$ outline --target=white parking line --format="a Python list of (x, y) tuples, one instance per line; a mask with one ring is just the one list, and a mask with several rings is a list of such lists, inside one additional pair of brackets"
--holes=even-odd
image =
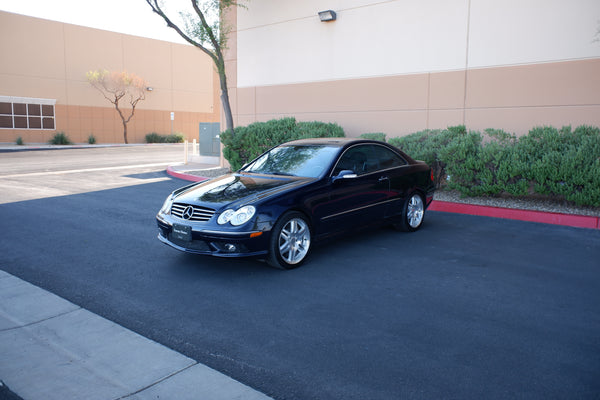
[(31, 176), (56, 175), (91, 172), (113, 170), (125, 169), (144, 168), (166, 166), (170, 165), (172, 163), (156, 163), (152, 164), (146, 164), (130, 165), (120, 166), (104, 167), (84, 169), (67, 170), (59, 171), (49, 171), (26, 173), (7, 175), (0, 175), (0, 179), (5, 178), (26, 177)]

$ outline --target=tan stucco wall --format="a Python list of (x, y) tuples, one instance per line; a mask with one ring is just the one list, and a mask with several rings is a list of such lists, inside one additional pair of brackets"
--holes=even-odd
[[(339, 123), (350, 137), (369, 132), (384, 132), (391, 136), (403, 135), (420, 130), (464, 124), (470, 129), (499, 128), (522, 135), (536, 125), (600, 125), (600, 40), (594, 41), (600, 4), (594, 0), (545, 0), (493, 2), (482, 0), (459, 0), (424, 2), (357, 0), (335, 0), (326, 5), (316, 0), (297, 2), (290, 0), (254, 0), (247, 9), (233, 10), (228, 19), (235, 27), (231, 35), (231, 50), (227, 58), (227, 68), (235, 120), (239, 125), (292, 115), (301, 120), (316, 120)], [(330, 7), (338, 13), (337, 21), (325, 23), (318, 21), (317, 12)]]
[(171, 112), (176, 113), (172, 128), (174, 132), (181, 132), (190, 139), (198, 138), (198, 122), (219, 122), (220, 104), (218, 94), (218, 78), (210, 58), (193, 46), (149, 39), (30, 17), (0, 11), (0, 25), (3, 33), (0, 37), (0, 51), (3, 56), (0, 65), (0, 95), (50, 99), (56, 99), (56, 131), (0, 129), (0, 142), (13, 142), (19, 135), (27, 142), (45, 142), (58, 131), (64, 131), (74, 142), (85, 142), (92, 133), (100, 143), (123, 142), (121, 120), (114, 108), (98, 91), (90, 86), (85, 77), (87, 70), (103, 69), (131, 72), (145, 79), (153, 89), (137, 107), (135, 115), (128, 125), (129, 142), (143, 142), (146, 134), (152, 132), (167, 134), (171, 132)]
[(298, 84), (240, 88), (235, 89), (235, 113), (239, 125), (286, 116), (294, 116), (300, 120), (316, 120), (339, 123), (350, 137), (369, 132), (384, 132), (391, 136), (398, 136), (424, 129), (444, 128), (450, 125), (464, 124), (471, 129), (501, 128), (511, 132), (522, 133), (537, 125), (552, 125), (556, 126), (585, 124), (600, 126), (600, 59), (524, 66), (477, 69), (466, 71), (445, 72)]

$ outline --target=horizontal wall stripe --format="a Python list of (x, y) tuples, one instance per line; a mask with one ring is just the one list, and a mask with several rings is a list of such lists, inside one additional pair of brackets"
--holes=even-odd
[(497, 128), (520, 134), (525, 133), (534, 126), (552, 124), (558, 126), (587, 124), (600, 126), (600, 63), (600, 58), (591, 60), (556, 63), (544, 63), (534, 66), (490, 68), (457, 72), (419, 74), (411, 76), (382, 77), (291, 85), (241, 88), (233, 89), (234, 111), (239, 124), (287, 116), (295, 116), (302, 120), (316, 119), (336, 122), (343, 126), (349, 135), (356, 136), (362, 133), (382, 131), (393, 137), (424, 129), (444, 128), (450, 125), (465, 124), (471, 129)]

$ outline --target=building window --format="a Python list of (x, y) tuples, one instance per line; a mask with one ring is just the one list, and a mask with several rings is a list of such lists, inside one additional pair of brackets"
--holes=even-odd
[(34, 129), (55, 130), (55, 106), (56, 100), (5, 96), (0, 96), (0, 129)]

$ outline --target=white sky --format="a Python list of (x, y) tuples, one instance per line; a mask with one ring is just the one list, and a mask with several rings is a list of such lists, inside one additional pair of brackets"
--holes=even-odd
[[(150, 7), (145, 0), (0, 0), (0, 10), (46, 19), (122, 33), (162, 40), (179, 43), (185, 43), (175, 31), (167, 27), (161, 17), (153, 13)], [(169, 6), (167, 13), (173, 20), (178, 20), (178, 10), (190, 9), (189, 0), (167, 0), (163, 2)]]

